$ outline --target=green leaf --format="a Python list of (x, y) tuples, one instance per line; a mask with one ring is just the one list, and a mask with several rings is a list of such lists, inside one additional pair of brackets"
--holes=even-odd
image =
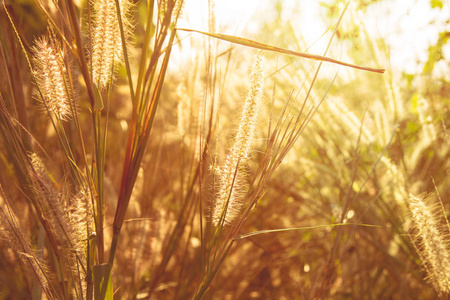
[(95, 90), (94, 105), (94, 110), (99, 111), (103, 110), (104, 106), (102, 98), (101, 93), (97, 87), (95, 87), (94, 90)]
[(406, 81), (406, 84), (408, 88), (412, 88), (413, 82), (415, 78), (415, 75), (410, 73), (403, 72), (402, 74), (402, 78)]
[(410, 102), (411, 107), (411, 111), (415, 113), (419, 112), (418, 111), (418, 108), (420, 96), (418, 93), (414, 93), (411, 97), (409, 102)]
[[(112, 286), (111, 277), (107, 278), (106, 278), (110, 273), (108, 271), (111, 265), (109, 264), (100, 264), (102, 265), (97, 265), (93, 266), (94, 284), (94, 299), (97, 300), (113, 300), (113, 290)], [(103, 284), (107, 281), (107, 286), (106, 290), (105, 295), (101, 295), (102, 291), (102, 288)]]
[(433, 71), (435, 64), (435, 63), (444, 58), (443, 53), (443, 46), (449, 41), (450, 37), (450, 31), (439, 32), (439, 37), (435, 45), (430, 46), (428, 50), (428, 59), (424, 66), (423, 73), (428, 74), (429, 74)]
[(438, 7), (440, 9), (444, 8), (443, 7), (443, 1), (441, 0), (430, 0), (430, 4), (431, 8), (435, 8)]

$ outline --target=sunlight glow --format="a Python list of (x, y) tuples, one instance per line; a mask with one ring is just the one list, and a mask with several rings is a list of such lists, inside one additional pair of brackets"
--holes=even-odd
[[(226, 1), (222, 0), (220, 1), (214, 1), (214, 7), (217, 29), (221, 29), (226, 28), (230, 34), (236, 34), (243, 30), (243, 28), (249, 25), (249, 22), (257, 10), (256, 8), (263, 6), (266, 1), (250, 0), (243, 1), (235, 0), (228, 0)], [(208, 1), (202, 0), (194, 0), (185, 2), (184, 13), (185, 17), (180, 22), (180, 27), (185, 27), (200, 30), (208, 30)]]
[[(437, 39), (437, 30), (426, 25), (431, 23), (440, 24), (445, 24), (445, 20), (449, 18), (447, 10), (431, 9), (427, 1), (418, 1), (406, 9), (404, 1), (398, 0), (391, 1), (381, 1), (370, 6), (366, 15), (357, 10), (355, 3), (350, 5), (346, 18), (350, 18), (351, 10), (358, 21), (364, 22), (369, 34), (373, 39), (384, 38), (391, 48), (390, 55), (390, 62), (380, 61), (384, 65), (390, 64), (397, 69), (412, 73), (417, 71), (419, 61), (427, 61), (427, 47)], [(309, 53), (321, 53), (325, 48), (328, 41), (327, 37), (321, 37), (330, 25), (325, 23), (324, 18), (325, 11), (318, 1), (286, 0), (282, 2), (282, 18), (292, 26), (297, 37), (301, 37), (307, 45)], [(273, 9), (274, 3), (267, 0), (248, 0), (244, 1), (234, 0), (214, 0), (216, 24), (216, 32), (240, 36), (245, 32), (253, 34), (258, 30), (256, 22), (268, 16), (267, 10)], [(179, 27), (208, 31), (208, 1), (204, 0), (186, 1), (183, 18), (179, 22)], [(443, 47), (444, 55), (450, 55), (450, 47)]]
[(310, 265), (309, 264), (305, 264), (303, 270), (304, 268), (304, 272), (307, 273), (310, 271)]

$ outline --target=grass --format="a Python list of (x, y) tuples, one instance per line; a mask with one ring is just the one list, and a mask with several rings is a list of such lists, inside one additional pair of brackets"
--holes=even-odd
[[(447, 85), (429, 79), (429, 90), (419, 92), (415, 86), (396, 82), (392, 70), (381, 68), (389, 58), (389, 48), (370, 38), (363, 23), (358, 24), (361, 53), (354, 53), (354, 62), (336, 58), (336, 42), (349, 42), (347, 15), (354, 9), (348, 1), (331, 22), (326, 50), (319, 55), (275, 42), (258, 42), (268, 37), (247, 38), (221, 33), (216, 27), (213, 1), (208, 1), (209, 32), (176, 27), (183, 10), (183, 1), (65, 0), (57, 2), (32, 0), (21, 3), (2, 1), (0, 38), (1, 42), (0, 119), (0, 185), (0, 299), (406, 299), (448, 298), (448, 179), (448, 97), (439, 91)], [(174, 51), (201, 42), (204, 47), (194, 47), (197, 57), (181, 59), (182, 64), (175, 66)]]

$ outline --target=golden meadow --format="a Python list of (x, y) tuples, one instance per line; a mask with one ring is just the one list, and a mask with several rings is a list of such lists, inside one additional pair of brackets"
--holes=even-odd
[[(0, 16), (0, 299), (447, 299), (450, 292), (449, 198), (449, 88), (447, 47), (450, 33), (430, 23), (437, 36), (414, 74), (394, 69), (387, 41), (371, 36), (362, 16), (386, 1), (323, 1), (321, 17), (329, 28), (317, 39), (327, 42), (319, 54), (312, 51), (285, 12), (293, 8), (275, 0), (253, 26), (259, 30), (234, 34), (216, 22), (215, 0), (205, 0), (207, 29), (180, 28), (179, 21), (186, 17), (182, 0), (3, 0)], [(446, 14), (448, 1), (425, 1), (429, 8)]]

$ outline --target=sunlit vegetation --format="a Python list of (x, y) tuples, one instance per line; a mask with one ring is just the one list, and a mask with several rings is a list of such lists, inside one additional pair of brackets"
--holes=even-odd
[[(387, 0), (322, 1), (317, 17), (328, 28), (312, 43), (294, 26), (300, 10), (290, 1), (271, 1), (254, 9), (265, 16), (252, 19), (252, 29), (236, 33), (217, 21), (214, 0), (205, 0), (207, 28), (180, 28), (179, 21), (186, 17), (183, 0), (3, 0), (0, 17), (0, 299), (446, 299), (450, 294), (450, 242), (449, 209), (450, 132), (449, 31), (437, 21), (427, 25), (436, 35), (424, 58), (415, 62), (416, 71), (401, 69), (393, 57), (388, 39), (374, 34), (366, 19)], [(417, 0), (406, 5), (424, 5), (434, 11), (450, 15), (449, 2)], [(308, 1), (298, 0), (299, 8)]]

